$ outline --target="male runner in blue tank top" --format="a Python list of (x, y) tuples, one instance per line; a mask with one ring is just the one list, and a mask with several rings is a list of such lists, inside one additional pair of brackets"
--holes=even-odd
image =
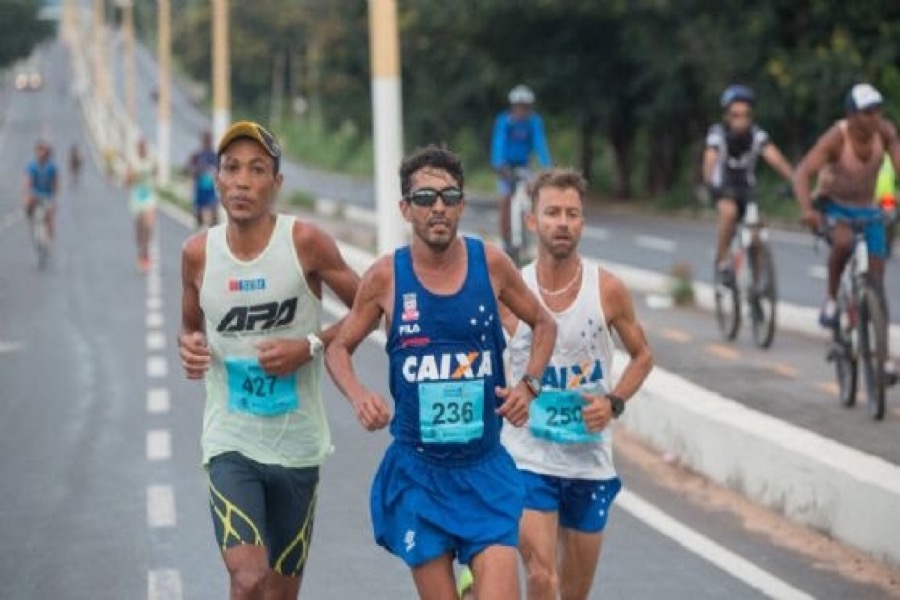
[[(522, 281), (510, 259), (496, 247), (456, 235), (464, 205), (463, 172), (459, 159), (452, 152), (432, 146), (413, 153), (400, 167), (402, 195), (400, 210), (413, 229), (412, 243), (378, 259), (364, 275), (352, 309), (326, 355), (326, 365), (341, 391), (349, 398), (363, 427), (374, 432), (390, 423), (394, 442), (387, 450), (372, 487), (371, 508), (376, 541), (408, 564), (421, 599), (455, 599), (453, 557), (474, 569), (477, 598), (504, 600), (519, 597), (516, 550), (524, 489), (513, 462), (499, 441), (503, 417), (516, 427), (524, 423), (555, 341), (555, 323)], [(362, 384), (354, 372), (350, 354), (383, 317), (387, 318), (391, 393), (396, 404), (393, 420), (385, 400)], [(502, 360), (505, 345), (497, 303), (501, 303), (533, 328), (535, 334), (524, 377), (506, 388)]]

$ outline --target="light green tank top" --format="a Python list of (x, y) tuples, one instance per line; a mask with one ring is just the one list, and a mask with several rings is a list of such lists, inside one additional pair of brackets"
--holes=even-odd
[(294, 379), (269, 377), (258, 367), (256, 346), (260, 341), (284, 338), (301, 339), (320, 330), (320, 302), (307, 285), (292, 237), (295, 218), (279, 214), (271, 239), (263, 252), (253, 260), (243, 261), (234, 257), (227, 244), (225, 224), (209, 228), (207, 235), (205, 269), (200, 291), (200, 305), (204, 313), (206, 333), (212, 356), (211, 366), (206, 376), (206, 400), (202, 438), (203, 461), (206, 465), (212, 457), (230, 451), (236, 451), (257, 462), (294, 468), (319, 465), (331, 451), (330, 434), (321, 396), (322, 358), (313, 359), (298, 370)]

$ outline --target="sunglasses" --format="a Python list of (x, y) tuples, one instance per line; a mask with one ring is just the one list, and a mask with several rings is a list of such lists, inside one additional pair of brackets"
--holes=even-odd
[(459, 205), (462, 201), (464, 197), (463, 191), (459, 188), (455, 187), (447, 187), (440, 190), (432, 188), (422, 188), (408, 193), (405, 198), (409, 202), (421, 207), (430, 207), (436, 204), (438, 198), (441, 198), (444, 204), (449, 207)]

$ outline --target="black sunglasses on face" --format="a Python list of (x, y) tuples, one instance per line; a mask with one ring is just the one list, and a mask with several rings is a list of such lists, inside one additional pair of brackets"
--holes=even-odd
[(440, 196), (446, 206), (456, 206), (462, 202), (464, 195), (462, 190), (456, 187), (447, 187), (440, 190), (432, 188), (423, 188), (409, 192), (406, 196), (406, 200), (418, 206), (425, 207), (432, 207)]

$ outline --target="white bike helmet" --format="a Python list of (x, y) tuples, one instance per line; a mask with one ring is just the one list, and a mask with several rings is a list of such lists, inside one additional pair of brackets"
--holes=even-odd
[(527, 86), (521, 83), (512, 89), (509, 94), (509, 100), (510, 104), (525, 104), (530, 105), (535, 103), (535, 96), (532, 90)]

